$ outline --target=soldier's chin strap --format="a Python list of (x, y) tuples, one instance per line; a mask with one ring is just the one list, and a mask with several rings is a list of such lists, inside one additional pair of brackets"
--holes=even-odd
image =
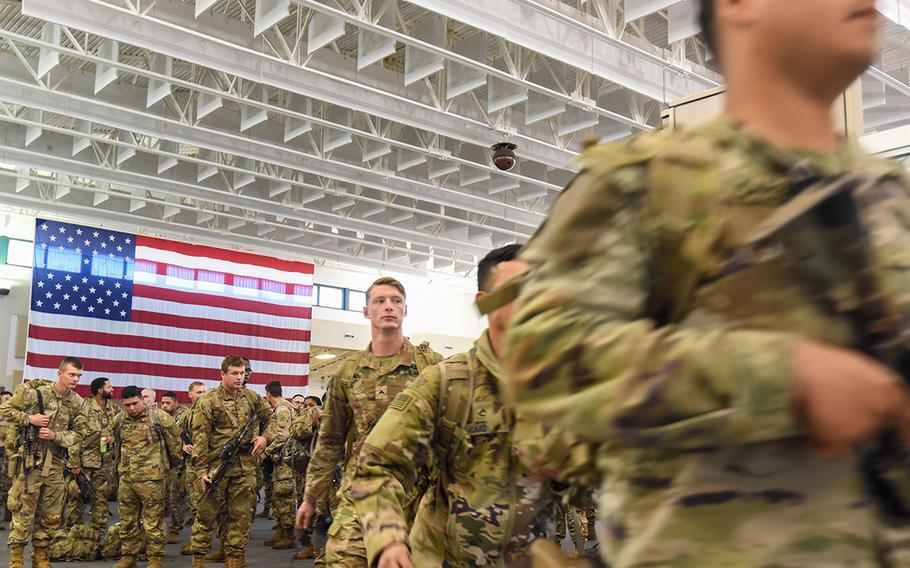
[(512, 277), (474, 301), (481, 315), (487, 315), (500, 308), (507, 305), (515, 300), (518, 296), (522, 287), (527, 279), (527, 272)]

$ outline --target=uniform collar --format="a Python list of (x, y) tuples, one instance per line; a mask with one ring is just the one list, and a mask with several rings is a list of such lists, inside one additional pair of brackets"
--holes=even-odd
[(781, 146), (751, 135), (739, 124), (722, 117), (706, 123), (694, 129), (694, 133), (706, 136), (719, 145), (725, 156), (721, 163), (725, 185), (738, 189), (736, 197), (744, 201), (775, 201), (788, 198), (797, 180), (803, 179), (834, 178), (849, 172), (875, 169), (880, 173), (884, 173), (880, 160), (876, 160), (867, 155), (853, 138), (844, 138), (837, 149), (830, 151), (821, 151)]
[(484, 367), (494, 378), (499, 379), (503, 376), (501, 362), (494, 353), (489, 338), (488, 330), (485, 330), (481, 336), (474, 343), (475, 352), (478, 360)]
[[(389, 363), (381, 360), (385, 358), (378, 357), (372, 354), (371, 349), (371, 342), (366, 349), (362, 351), (357, 364), (358, 368), (369, 368), (375, 370), (382, 370), (383, 367), (389, 367)], [(392, 368), (399, 366), (411, 366), (416, 362), (415, 349), (408, 339), (405, 339), (401, 349), (395, 356), (398, 359), (392, 359)]]

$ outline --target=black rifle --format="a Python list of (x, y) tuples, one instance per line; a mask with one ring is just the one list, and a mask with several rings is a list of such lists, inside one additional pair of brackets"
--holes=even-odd
[[(23, 453), (23, 457), (21, 466), (24, 471), (24, 486), (27, 492), (29, 474), (31, 470), (40, 459), (41, 454), (40, 449), (40, 439), (38, 435), (40, 428), (30, 424), (20, 428), (20, 437), (22, 441)], [(34, 388), (37, 398), (39, 413), (43, 415), (45, 411), (43, 396), (38, 388)]]
[(250, 416), (244, 427), (239, 434), (226, 443), (221, 449), (218, 456), (220, 462), (218, 467), (211, 479), (211, 483), (208, 484), (200, 499), (204, 499), (211, 490), (217, 486), (226, 473), (227, 469), (236, 458), (242, 449), (247, 449), (251, 447), (249, 444), (243, 444), (242, 440), (250, 429), (256, 418), (256, 415), (254, 411)]
[(83, 502), (87, 504), (92, 503), (97, 499), (97, 495), (90, 481), (83, 471), (77, 475), (73, 474), (72, 470), (68, 467), (64, 465), (64, 474), (74, 478), (78, 486)]
[(300, 529), (298, 532), (298, 543), (303, 549), (312, 546), (312, 537), (314, 533), (323, 537), (327, 536), (327, 532), (333, 521), (333, 518), (329, 515), (317, 515), (314, 520), (312, 527), (308, 529)]

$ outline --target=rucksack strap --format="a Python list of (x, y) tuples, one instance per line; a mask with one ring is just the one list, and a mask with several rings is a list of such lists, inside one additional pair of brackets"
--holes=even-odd
[(471, 414), (475, 379), (472, 354), (469, 352), (464, 355), (464, 365), (455, 365), (455, 357), (440, 364), (440, 386), (436, 411), (437, 421), (434, 447), (437, 460), (439, 488), (443, 493), (449, 482), (447, 468), (450, 456), (467, 440), (468, 434), (466, 426)]

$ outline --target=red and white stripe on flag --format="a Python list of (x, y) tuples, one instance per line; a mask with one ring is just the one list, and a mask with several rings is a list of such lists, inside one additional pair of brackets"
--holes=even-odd
[[(29, 321), (25, 379), (54, 378), (60, 359), (69, 355), (79, 357), (86, 367), (79, 393), (88, 394), (88, 383), (97, 376), (108, 376), (115, 387), (131, 385), (175, 392), (185, 401), (188, 383), (198, 380), (213, 388), (220, 380), (220, 363), (224, 356), (234, 354), (250, 358), (253, 370), (249, 386), (261, 393), (269, 380), (281, 381), (285, 397), (307, 392), (313, 288), (313, 264), (149, 237), (129, 235), (39, 219), (36, 231), (36, 264)], [(77, 246), (48, 240), (48, 230), (62, 237), (79, 231)], [(124, 240), (117, 253), (99, 248), (102, 242), (112, 245)], [(134, 249), (135, 259), (123, 255)]]

